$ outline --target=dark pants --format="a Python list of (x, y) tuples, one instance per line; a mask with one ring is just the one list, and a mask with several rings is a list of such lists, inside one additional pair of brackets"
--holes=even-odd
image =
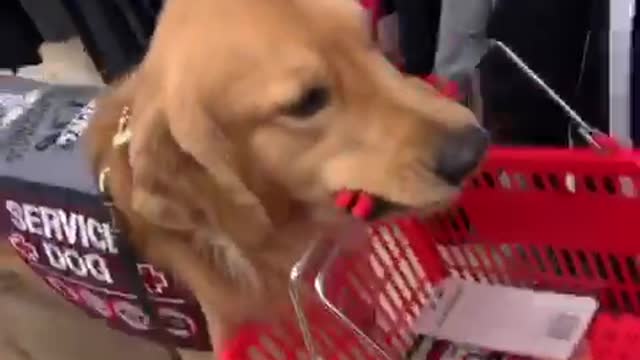
[(37, 51), (42, 41), (42, 39), (34, 24), (22, 7), (18, 0), (0, 0), (0, 68), (9, 68), (14, 70), (25, 65), (33, 65), (42, 62)]
[(394, 10), (398, 13), (400, 40), (400, 46), (405, 62), (405, 71), (410, 74), (419, 75), (430, 74), (433, 70), (434, 65), (441, 8), (441, 0), (387, 0), (387, 10)]
[[(590, 106), (601, 102), (597, 94), (584, 94), (587, 83), (591, 89), (606, 89), (605, 84), (598, 84), (598, 78), (589, 75), (598, 71), (597, 66), (585, 61), (587, 35), (592, 32), (591, 46), (597, 46), (599, 29), (595, 28), (591, 17), (593, 0), (500, 0), (489, 22), (488, 36), (502, 41), (524, 60), (533, 70), (571, 106), (585, 117), (596, 117), (598, 112)], [(499, 51), (494, 49), (482, 60), (481, 67), (484, 106), (484, 117), (486, 124), (493, 132), (498, 142), (521, 144), (554, 145), (563, 145), (567, 142), (569, 117), (541, 91), (510, 61)], [(586, 65), (587, 74), (583, 73), (583, 65)]]

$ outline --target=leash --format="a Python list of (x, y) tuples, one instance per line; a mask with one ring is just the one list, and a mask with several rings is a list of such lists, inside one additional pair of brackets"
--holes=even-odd
[[(132, 245), (127, 241), (122, 241), (123, 235), (127, 233), (127, 223), (122, 214), (115, 205), (110, 191), (108, 187), (108, 177), (111, 171), (110, 167), (104, 167), (99, 175), (98, 188), (104, 206), (108, 209), (110, 216), (110, 220), (111, 236), (117, 244), (125, 268), (124, 270), (131, 275), (132, 287), (134, 293), (141, 303), (143, 313), (149, 318), (150, 327), (157, 337), (161, 339), (166, 339), (165, 344), (171, 343), (162, 327), (158, 313), (148, 294), (144, 280), (139, 273), (137, 264), (139, 259)], [(117, 150), (129, 143), (131, 137), (131, 133), (128, 124), (130, 117), (130, 111), (129, 107), (125, 106), (122, 111), (117, 132), (113, 135), (112, 143), (113, 147)], [(176, 347), (164, 345), (163, 346), (170, 356), (170, 360), (183, 360)]]

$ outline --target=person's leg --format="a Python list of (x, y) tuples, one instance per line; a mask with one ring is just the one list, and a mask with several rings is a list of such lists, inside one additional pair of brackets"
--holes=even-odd
[(402, 51), (405, 63), (405, 71), (410, 74), (418, 75), (422, 75), (431, 73), (433, 69), (436, 47), (441, 5), (441, 0), (394, 0), (395, 8), (398, 14), (400, 37), (400, 47)]
[(42, 43), (42, 39), (34, 24), (21, 6), (18, 0), (0, 0), (0, 69), (10, 69), (14, 71), (21, 66), (26, 65), (38, 64), (41, 60), (37, 52), (38, 46)]
[(459, 81), (473, 72), (488, 49), (489, 43), (486, 34), (486, 27), (493, 8), (493, 0), (443, 0), (438, 35), (438, 44), (435, 59), (435, 66), (434, 73), (445, 78)]
[[(500, 0), (489, 22), (487, 32), (490, 37), (502, 41), (515, 53), (569, 105), (579, 111), (576, 99), (578, 80), (582, 71), (582, 64), (590, 17), (593, 8), (590, 0)], [(486, 64), (488, 86), (493, 90), (486, 93), (492, 114), (486, 114), (487, 118), (500, 123), (500, 127), (507, 130), (504, 137), (515, 144), (534, 145), (567, 146), (569, 118), (566, 113), (541, 90), (501, 52), (496, 52)], [(510, 123), (505, 127), (504, 122)], [(502, 117), (507, 120), (498, 120)]]
[(77, 32), (61, 1), (19, 0), (22, 6), (30, 17), (45, 41), (51, 41), (56, 42), (66, 40), (76, 35)]

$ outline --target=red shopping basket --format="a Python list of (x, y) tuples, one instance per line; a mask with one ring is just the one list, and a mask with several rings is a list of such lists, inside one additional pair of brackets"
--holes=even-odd
[[(640, 346), (640, 220), (636, 225), (635, 218), (640, 216), (640, 153), (619, 149), (608, 139), (599, 136), (503, 43), (494, 42), (533, 82), (564, 110), (586, 140), (596, 149), (492, 149), (481, 171), (469, 181), (459, 201), (447, 211), (425, 219), (397, 218), (373, 225), (365, 236), (353, 235), (353, 241), (313, 250), (295, 267), (291, 292), (297, 313), (277, 324), (247, 327), (225, 350), (226, 359), (275, 359), (280, 360), (317, 358), (343, 360), (411, 358), (420, 337), (412, 331), (413, 324), (422, 308), (435, 304), (437, 284), (445, 277), (450, 276), (479, 282), (592, 296), (600, 301), (600, 311), (591, 326), (588, 338), (593, 360), (637, 360)], [(372, 12), (373, 24), (379, 17), (379, 1), (372, 0), (365, 3)]]
[(334, 249), (316, 269), (313, 285), (305, 302), (303, 327), (307, 332), (307, 348), (295, 320), (267, 328), (255, 328), (243, 334), (229, 350), (229, 359), (310, 359), (308, 347), (324, 359), (401, 359), (409, 355), (417, 337), (411, 330), (418, 311), (430, 303), (432, 286), (445, 276), (454, 276), (480, 282), (595, 296), (602, 306), (589, 334), (593, 360), (619, 360), (636, 358), (640, 350), (640, 290), (640, 154), (622, 150), (610, 152), (592, 150), (510, 149), (494, 148), (480, 173), (470, 180), (458, 203), (448, 211), (423, 220), (401, 218), (373, 226), (366, 241)]

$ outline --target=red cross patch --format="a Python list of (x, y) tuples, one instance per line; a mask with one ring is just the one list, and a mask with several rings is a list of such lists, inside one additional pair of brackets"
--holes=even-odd
[(168, 286), (168, 282), (164, 273), (156, 270), (152, 265), (146, 264), (138, 264), (138, 270), (143, 279), (146, 289), (151, 293), (157, 295), (161, 295)]
[(35, 246), (31, 244), (20, 234), (16, 233), (12, 233), (9, 237), (9, 241), (15, 249), (23, 259), (29, 262), (37, 262), (39, 259), (39, 255), (37, 250)]

